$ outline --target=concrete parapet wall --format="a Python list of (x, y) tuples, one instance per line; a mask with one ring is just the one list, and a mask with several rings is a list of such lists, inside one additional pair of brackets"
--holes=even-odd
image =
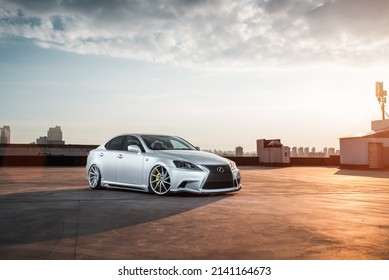
[(331, 155), (333, 156), (320, 158), (318, 157), (295, 157), (291, 158), (290, 166), (340, 166), (340, 156), (338, 155)]
[(47, 145), (31, 144), (0, 144), (0, 156), (86, 156), (89, 151), (97, 147), (96, 145), (55, 145), (51, 144)]
[[(45, 146), (41, 145), (26, 145), (17, 144), (13, 145), (0, 145), (4, 152), (0, 154), (0, 166), (85, 166), (87, 152), (97, 147), (96, 146), (88, 145), (67, 145), (63, 146), (53, 145), (49, 145)], [(340, 166), (340, 156), (332, 156), (328, 158), (312, 158), (308, 157), (304, 158), (298, 157), (291, 157), (290, 162), (287, 166)], [(255, 166), (266, 165), (259, 162), (259, 158), (255, 156), (253, 157), (242, 157), (226, 156), (226, 158), (235, 161), (238, 166)], [(23, 154), (19, 151), (24, 149), (29, 151), (31, 153)], [(49, 153), (42, 154), (42, 153), (37, 152), (42, 150), (49, 151)], [(9, 150), (11, 147), (14, 151), (12, 152)]]
[(258, 157), (241, 157), (225, 156), (225, 158), (229, 159), (235, 162), (239, 166), (256, 166), (260, 165)]
[(0, 156), (0, 166), (86, 166), (86, 156)]

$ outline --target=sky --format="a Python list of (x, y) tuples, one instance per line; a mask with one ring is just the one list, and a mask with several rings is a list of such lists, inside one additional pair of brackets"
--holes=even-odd
[(0, 126), (10, 125), (12, 143), (29, 143), (46, 134), (49, 127), (61, 126), (64, 139), (68, 144), (99, 144), (116, 135), (127, 132), (169, 134), (181, 136), (202, 149), (234, 150), (239, 145), (246, 151), (256, 151), (256, 139), (280, 138), (283, 144), (292, 147), (339, 147), (339, 138), (370, 130), (370, 122), (381, 117), (380, 108), (375, 96), (375, 81), (389, 82), (389, 1), (373, 0), (241, 0), (237, 1), (173, 0), (154, 1), (148, 0), (97, 1), (83, 0), (0, 0)]

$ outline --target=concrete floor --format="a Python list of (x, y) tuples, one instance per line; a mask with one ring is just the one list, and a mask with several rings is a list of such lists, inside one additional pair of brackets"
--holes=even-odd
[(389, 259), (389, 171), (354, 171), (320, 167), (291, 167), (287, 168), (241, 167), (244, 188), (238, 193), (211, 196), (173, 195), (162, 197), (139, 192), (112, 190), (92, 191), (84, 181), (84, 168), (62, 168), (17, 167), (13, 168), (0, 168), (0, 259), (276, 259)]

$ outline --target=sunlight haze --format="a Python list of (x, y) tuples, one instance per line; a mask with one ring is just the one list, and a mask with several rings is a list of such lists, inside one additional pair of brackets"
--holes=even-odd
[(99, 144), (117, 134), (129, 132), (171, 134), (180, 136), (203, 149), (233, 150), (238, 146), (243, 146), (245, 151), (255, 151), (257, 138), (280, 138), (284, 145), (322, 148), (327, 147), (339, 148), (339, 137), (370, 131), (370, 120), (380, 119), (380, 109), (375, 96), (375, 81), (383, 81), (385, 89), (389, 86), (388, 56), (389, 48), (389, 2), (356, 0), (238, 1), (170, 0), (160, 1), (54, 1), (0, 0), (0, 125), (11, 126), (11, 143), (30, 143), (46, 133), (49, 127), (60, 125), (67, 144)]

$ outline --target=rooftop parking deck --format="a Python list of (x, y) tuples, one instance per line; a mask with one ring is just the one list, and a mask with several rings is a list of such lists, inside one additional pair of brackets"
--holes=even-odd
[(140, 192), (113, 190), (92, 191), (85, 180), (84, 168), (76, 167), (63, 168), (53, 167), (2, 167), (0, 171), (0, 259), (276, 259), (389, 259), (389, 171), (371, 171), (341, 170), (329, 167), (293, 167), (281, 168), (259, 167), (241, 167), (243, 189), (235, 193), (222, 195), (204, 196), (181, 194), (162, 197)]

